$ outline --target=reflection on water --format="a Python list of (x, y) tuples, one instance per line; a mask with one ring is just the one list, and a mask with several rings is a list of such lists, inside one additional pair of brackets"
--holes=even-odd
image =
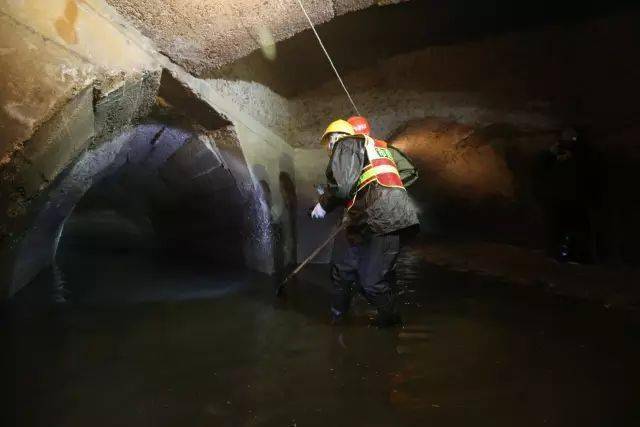
[(8, 425), (25, 426), (411, 426), (423, 425), (452, 426), (627, 426), (638, 425), (640, 410), (637, 404), (640, 381), (638, 331), (636, 324), (613, 313), (565, 302), (469, 275), (452, 274), (423, 265), (410, 252), (402, 258), (399, 271), (405, 329), (381, 331), (367, 327), (367, 307), (360, 301), (350, 322), (338, 328), (328, 325), (327, 266), (314, 265), (290, 288), (287, 300), (275, 301), (272, 282), (263, 276), (220, 270), (142, 253), (94, 254), (87, 252), (67, 255), (60, 263), (70, 292), (68, 303), (53, 310), (4, 320), (0, 344), (4, 354), (2, 372), (13, 376), (10, 386), (16, 398)]

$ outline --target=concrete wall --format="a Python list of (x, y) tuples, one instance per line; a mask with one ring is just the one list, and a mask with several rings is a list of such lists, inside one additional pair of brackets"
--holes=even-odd
[[(295, 245), (291, 228), (291, 216), (293, 212), (284, 202), (290, 196), (286, 193), (289, 187), (280, 185), (284, 182), (293, 182), (295, 175), (293, 156), (293, 151), (289, 146), (283, 147), (276, 141), (266, 139), (263, 135), (246, 126), (238, 125), (237, 130), (239, 139), (245, 153), (259, 200), (252, 213), (255, 217), (257, 228), (254, 233), (254, 239), (250, 239), (246, 244), (254, 246), (257, 250), (252, 254), (250, 264), (259, 266), (260, 271), (271, 273), (287, 264), (294, 262), (293, 253)], [(265, 256), (272, 253), (277, 256)]]
[(3, 79), (0, 85), (0, 127), (4, 135), (0, 152), (4, 163), (8, 160), (11, 153), (64, 104), (85, 88), (98, 85), (102, 92), (107, 93), (121, 86), (127, 78), (140, 78), (142, 74), (159, 70), (159, 64), (149, 52), (152, 48), (147, 41), (121, 25), (124, 21), (109, 13), (102, 2), (89, 0), (81, 3), (64, 0), (52, 0), (44, 3), (36, 0), (21, 1), (6, 1), (0, 4), (1, 19), (0, 30), (2, 45), (0, 64), (3, 70)]
[[(556, 161), (555, 149), (561, 132), (503, 123), (472, 125), (436, 117), (428, 117), (407, 122), (388, 140), (412, 158), (422, 177), (408, 191), (420, 209), (421, 227), (424, 232), (457, 239), (499, 242), (542, 251), (549, 255), (558, 255), (562, 235), (571, 235), (575, 255), (580, 261), (614, 265), (638, 265), (640, 258), (637, 242), (640, 237), (640, 228), (636, 219), (640, 210), (640, 200), (630, 184), (640, 180), (637, 164), (640, 158), (637, 141), (638, 125), (633, 125), (605, 134), (586, 132), (579, 134), (579, 144), (568, 161)], [(305, 208), (312, 207), (317, 198), (312, 185), (324, 182), (324, 170), (327, 160), (324, 150), (297, 148), (296, 153), (298, 202), (300, 207), (298, 222), (298, 259), (302, 260), (326, 237), (338, 221), (337, 217), (314, 222), (306, 216)], [(328, 250), (316, 260), (323, 262), (328, 260)]]
[[(479, 238), (497, 238), (502, 241), (536, 247), (544, 246), (549, 235), (547, 214), (532, 193), (533, 167), (537, 155), (551, 147), (563, 126), (573, 125), (602, 142), (602, 135), (628, 125), (638, 113), (638, 85), (627, 53), (633, 50), (637, 11), (627, 15), (618, 15), (529, 31), (487, 37), (476, 41), (437, 46), (375, 62), (344, 76), (360, 109), (372, 122), (375, 134), (389, 139), (399, 135), (421, 148), (406, 147), (416, 158), (428, 185), (411, 190), (422, 203), (423, 229), (434, 232), (466, 231)], [(311, 150), (297, 149), (295, 156), (298, 203), (298, 260), (302, 260), (329, 231), (333, 222), (311, 222), (304, 211), (316, 201), (313, 184), (324, 181), (325, 154), (315, 150), (320, 136), (328, 121), (354, 113), (333, 78), (323, 86), (287, 101), (254, 82), (235, 81), (225, 89), (243, 105), (273, 106), (278, 115), (290, 118), (290, 127), (284, 137), (290, 144)], [(275, 81), (286, 84), (287, 75), (267, 75), (296, 66), (297, 62), (282, 64), (278, 67), (261, 69), (261, 81)], [(404, 132), (408, 123), (417, 123), (426, 118), (436, 127), (417, 130), (413, 124), (409, 136)], [(473, 134), (477, 146), (455, 145), (467, 135)], [(317, 49), (310, 38), (307, 49)], [(318, 260), (327, 260), (326, 252)], [(262, 123), (275, 128), (262, 118)]]
[[(160, 50), (178, 64), (194, 74), (204, 76), (207, 72), (248, 54), (253, 51), (287, 38), (308, 28), (308, 24), (298, 4), (295, 0), (136, 0), (106, 0), (146, 35), (154, 41)], [(380, 1), (370, 0), (311, 0), (304, 3), (312, 20), (317, 23), (328, 21), (341, 14), (378, 4), (388, 4), (398, 2), (393, 0)]]
[[(376, 134), (385, 137), (409, 120), (425, 117), (437, 117), (475, 126), (493, 123), (506, 123), (534, 129), (556, 129), (568, 123), (601, 133), (633, 123), (640, 114), (640, 106), (636, 101), (640, 96), (640, 86), (636, 81), (636, 70), (640, 64), (637, 55), (630, 55), (640, 34), (636, 22), (640, 14), (637, 9), (627, 14), (616, 15), (563, 26), (550, 26), (538, 30), (492, 36), (476, 41), (435, 46), (386, 59), (374, 61), (358, 70), (346, 74), (344, 78), (361, 112), (371, 119)], [(332, 79), (323, 85), (293, 99), (291, 115), (297, 119), (292, 124), (290, 139), (295, 146), (314, 146), (327, 121), (354, 113), (336, 81)]]
[(536, 248), (545, 247), (549, 224), (545, 218), (541, 201), (536, 199), (537, 166), (542, 153), (548, 152), (558, 138), (558, 133), (527, 129), (513, 125), (473, 126), (439, 118), (426, 118), (410, 122), (389, 141), (410, 157), (421, 174), (419, 181), (408, 189), (421, 210), (421, 226), (425, 232), (462, 238), (486, 240), (527, 246)]
[[(0, 82), (0, 274), (3, 278), (2, 297), (14, 292), (36, 274), (42, 263), (38, 253), (26, 251), (33, 261), (25, 262), (16, 259), (17, 254), (23, 253), (23, 243), (29, 234), (29, 230), (47, 207), (47, 192), (86, 150), (103, 142), (116, 128), (120, 129), (150, 111), (158, 87), (161, 67), (150, 51), (151, 45), (142, 37), (122, 26), (125, 22), (114, 15), (108, 15), (108, 8), (100, 1), (81, 2), (53, 0), (45, 3), (37, 1), (10, 1), (0, 4), (0, 38), (2, 45), (0, 60), (3, 76)], [(38, 237), (34, 244), (44, 244)]]
[[(288, 104), (268, 89), (257, 85), (246, 85), (241, 82), (226, 82), (199, 79), (189, 74), (173, 63), (166, 61), (163, 65), (198, 97), (213, 107), (231, 122), (236, 133), (251, 175), (253, 189), (262, 199), (254, 205), (251, 215), (255, 216), (257, 222), (254, 230), (256, 253), (249, 255), (248, 264), (259, 270), (270, 273), (294, 261), (295, 245), (291, 200), (296, 199), (288, 194), (296, 190), (290, 188), (289, 183), (295, 181), (296, 170), (294, 162), (294, 150), (286, 140), (289, 123)], [(271, 252), (274, 256), (266, 257), (258, 254), (265, 251)], [(272, 109), (273, 100), (276, 104)]]
[(209, 79), (208, 82), (211, 86), (212, 90), (230, 100), (235, 104), (240, 111), (251, 116), (265, 127), (271, 130), (282, 138), (286, 138), (288, 136), (290, 124), (292, 119), (290, 104), (289, 100), (279, 95), (264, 85), (254, 82), (247, 82), (239, 80)]
[[(0, 6), (0, 66), (4, 72), (0, 85), (0, 268), (0, 299), (12, 295), (52, 261), (61, 227), (77, 202), (103, 175), (100, 171), (111, 166), (115, 153), (131, 142), (126, 136), (155, 108), (161, 110), (159, 120), (191, 119), (201, 135), (225, 146), (220, 155), (230, 160), (242, 193), (255, 199), (253, 206), (264, 206), (265, 229), (254, 224), (254, 232), (267, 243), (261, 253), (249, 243), (245, 248), (247, 265), (260, 271), (271, 272), (292, 260), (295, 244), (291, 216), (291, 183), (294, 179), (293, 150), (277, 132), (285, 128), (263, 111), (239, 110), (229, 94), (221, 94), (208, 82), (193, 77), (158, 53), (153, 45), (100, 0), (39, 1), (5, 1)], [(161, 82), (162, 69), (184, 87), (181, 93)], [(230, 126), (227, 137), (206, 126)], [(252, 114), (274, 128), (276, 133), (255, 118)], [(157, 98), (159, 89), (164, 99)]]
[[(599, 261), (638, 263), (637, 227), (629, 212), (637, 212), (638, 203), (634, 195), (623, 189), (636, 180), (636, 126), (639, 109), (640, 87), (636, 80), (639, 56), (632, 54), (638, 34), (636, 11), (572, 24), (485, 38), (477, 41), (436, 46), (378, 61), (344, 76), (359, 109), (372, 123), (375, 135), (395, 142), (412, 155), (422, 174), (422, 183), (411, 190), (422, 205), (423, 228), (430, 232), (454, 234), (539, 248), (548, 247), (557, 214), (535, 191), (555, 192), (553, 188), (537, 189), (562, 185), (540, 175), (535, 169), (539, 158), (554, 145), (562, 128), (569, 125), (577, 127), (593, 158), (580, 168), (587, 169), (593, 194), (575, 215), (590, 223), (592, 252), (597, 252)], [(329, 121), (354, 114), (346, 96), (333, 79), (324, 85), (291, 99), (292, 125), (288, 140), (297, 147), (317, 148), (320, 136)], [(305, 240), (317, 225), (300, 221), (300, 248), (314, 246)], [(314, 166), (304, 163), (305, 175)]]
[[(296, 185), (298, 201), (297, 223), (298, 243), (297, 256), (299, 263), (308, 256), (321, 244), (325, 241), (327, 237), (340, 221), (343, 209), (337, 209), (323, 220), (314, 220), (309, 217), (310, 210), (317, 203), (318, 197), (315, 185), (326, 183), (325, 173), (328, 157), (326, 150), (322, 149), (295, 149)], [(313, 260), (318, 263), (327, 263), (330, 259), (332, 243)]]
[[(327, 155), (314, 149), (327, 121), (351, 114), (350, 107), (334, 82), (289, 101), (256, 83), (221, 79), (201, 80), (168, 58), (102, 0), (8, 0), (0, 4), (0, 66), (4, 72), (0, 85), (0, 277), (9, 277), (0, 294), (5, 297), (19, 289), (48, 262), (48, 249), (33, 262), (23, 262), (32, 245), (55, 240), (65, 216), (59, 212), (43, 219), (56, 192), (65, 179), (81, 180), (75, 199), (93, 185), (94, 169), (76, 168), (79, 160), (101, 163), (111, 155), (107, 149), (99, 161), (91, 156), (142, 123), (153, 108), (163, 110), (162, 120), (190, 119), (199, 136), (214, 140), (233, 171), (240, 190), (250, 202), (246, 216), (254, 220), (245, 248), (248, 266), (268, 273), (305, 256), (329, 229), (330, 221), (320, 224), (308, 222), (304, 211), (316, 201), (313, 184), (322, 181)], [(628, 142), (618, 144), (631, 153), (629, 134), (621, 131), (638, 115), (636, 73), (635, 42), (638, 30), (633, 14), (610, 17), (567, 26), (493, 37), (477, 41), (438, 46), (371, 65), (345, 76), (363, 113), (371, 119), (376, 135), (393, 136), (410, 121), (432, 116), (456, 125), (450, 143), (458, 132), (492, 128), (488, 125), (505, 124), (519, 132), (540, 133), (557, 131), (565, 123), (578, 124), (601, 141), (619, 140), (623, 134)], [(163, 52), (167, 46), (196, 71), (241, 55), (261, 44), (247, 35), (246, 19), (237, 19), (221, 44), (189, 46), (191, 24), (172, 12), (184, 2), (111, 1), (150, 34)], [(491, 144), (466, 155), (479, 167), (486, 161), (493, 166), (479, 170), (501, 189), (499, 196), (519, 193), (504, 166), (506, 157)], [(313, 17), (320, 22), (340, 13), (372, 5), (370, 1), (317, 2), (313, 6)], [(421, 153), (425, 165), (443, 163), (450, 148), (447, 144)], [(279, 27), (276, 39), (288, 37), (305, 27), (300, 19), (285, 32)], [(211, 35), (203, 24), (195, 40), (206, 42)], [(37, 225), (46, 223), (47, 232), (29, 241)], [(479, 183), (462, 179), (454, 192)], [(168, 21), (177, 29), (173, 32), (159, 25)], [(276, 9), (268, 11), (270, 19), (280, 19)], [(517, 138), (517, 144), (534, 144), (530, 139)], [(618, 199), (619, 212), (624, 211), (624, 200)], [(262, 4), (252, 11), (262, 11), (269, 4)], [(194, 10), (205, 6), (193, 1)], [(260, 12), (249, 21), (258, 23)], [(168, 86), (167, 77), (178, 83)]]

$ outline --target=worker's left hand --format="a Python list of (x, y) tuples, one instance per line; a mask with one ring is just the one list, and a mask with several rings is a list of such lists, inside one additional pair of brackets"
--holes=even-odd
[(326, 216), (326, 212), (322, 207), (320, 203), (317, 203), (312, 212), (311, 213), (311, 217), (315, 219), (321, 219), (325, 217)]

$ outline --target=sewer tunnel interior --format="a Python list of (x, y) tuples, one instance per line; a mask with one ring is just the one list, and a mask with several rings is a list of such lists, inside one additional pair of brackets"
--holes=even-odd
[[(244, 208), (248, 201), (244, 200), (230, 171), (224, 167), (219, 153), (212, 146), (212, 141), (204, 141), (186, 130), (159, 124), (149, 124), (138, 127), (133, 138), (115, 160), (117, 167), (88, 190), (64, 223), (57, 250), (56, 262), (62, 265), (59, 269), (63, 283), (66, 270), (72, 275), (83, 256), (88, 259), (85, 268), (99, 275), (114, 271), (124, 273), (125, 280), (108, 279), (110, 283), (125, 283), (125, 290), (129, 291), (126, 276), (146, 265), (173, 263), (206, 264), (214, 270), (239, 269), (243, 267)], [(115, 255), (119, 260), (114, 264), (101, 265), (100, 261)], [(158, 287), (159, 283), (151, 283), (152, 289)], [(72, 296), (78, 293), (67, 289)], [(146, 258), (147, 262), (137, 264)]]
[[(354, 297), (348, 315), (337, 319), (332, 311), (334, 266), (354, 239), (341, 233), (313, 257), (278, 298), (273, 293), (282, 279), (326, 241), (346, 211), (339, 207), (321, 220), (309, 218), (330, 159), (319, 140), (329, 122), (354, 112), (296, 1), (152, 0), (56, 0), (45, 6), (29, 1), (0, 5), (0, 64), (7, 72), (0, 79), (0, 275), (2, 371), (15, 398), (2, 401), (3, 425), (221, 425), (512, 426), (635, 426), (640, 418), (636, 397), (640, 383), (638, 332), (640, 207), (634, 184), (639, 179), (637, 49), (639, 8), (631, 1), (589, 2), (430, 1), (302, 0), (359, 111), (371, 122), (372, 134), (404, 153), (420, 177), (405, 189), (421, 223), (411, 236), (403, 234), (393, 280), (401, 324), (380, 329), (362, 271), (350, 285)], [(361, 263), (385, 262), (364, 256)]]

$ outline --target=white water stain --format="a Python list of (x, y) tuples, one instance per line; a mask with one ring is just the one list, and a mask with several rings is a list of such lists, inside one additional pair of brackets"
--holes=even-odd
[(260, 46), (262, 53), (267, 60), (273, 61), (277, 58), (277, 54), (276, 41), (272, 33), (268, 27), (263, 25), (256, 29), (256, 33), (257, 41)]
[(14, 53), (18, 49), (11, 47), (0, 47), (0, 56), (2, 56)]
[(3, 108), (6, 113), (13, 119), (25, 125), (32, 127), (35, 123), (35, 119), (32, 117), (30, 117), (21, 111), (25, 107), (24, 104), (13, 102), (8, 102)]

